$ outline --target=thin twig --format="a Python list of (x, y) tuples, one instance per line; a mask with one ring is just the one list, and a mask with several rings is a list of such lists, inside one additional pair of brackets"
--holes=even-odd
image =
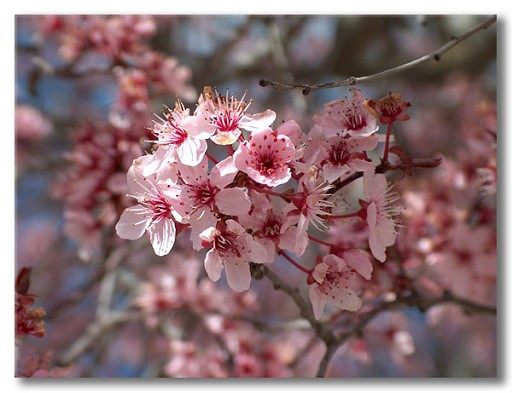
[(71, 347), (62, 355), (59, 361), (59, 365), (68, 365), (72, 363), (81, 355), (89, 349), (96, 341), (99, 338), (109, 330), (120, 324), (139, 319), (142, 314), (132, 311), (123, 311), (121, 312), (114, 312), (96, 321), (89, 325), (85, 333), (73, 343)]
[[(440, 158), (435, 158), (431, 159), (411, 159), (411, 162), (407, 163), (400, 163), (395, 165), (387, 163), (382, 163), (377, 166), (375, 172), (378, 173), (385, 173), (389, 170), (401, 170), (406, 171), (412, 168), (434, 168), (440, 165), (443, 159)], [(356, 172), (351, 175), (335, 185), (333, 192), (337, 191), (363, 176), (364, 172), (360, 171), (361, 172)]]
[(286, 83), (263, 79), (259, 81), (260, 86), (265, 87), (270, 87), (276, 89), (302, 89), (303, 95), (308, 95), (311, 91), (326, 88), (333, 88), (343, 86), (355, 85), (359, 83), (370, 82), (382, 78), (389, 77), (430, 61), (440, 61), (443, 55), (462, 42), (476, 33), (487, 28), (496, 22), (497, 16), (495, 15), (472, 27), (458, 36), (454, 36), (444, 45), (436, 50), (416, 59), (406, 63), (371, 75), (356, 77), (352, 76), (348, 78), (338, 81), (315, 84), (291, 83)]

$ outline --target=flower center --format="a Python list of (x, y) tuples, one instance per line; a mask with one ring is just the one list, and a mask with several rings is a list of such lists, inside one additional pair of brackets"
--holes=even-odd
[(194, 207), (196, 208), (205, 205), (210, 204), (219, 190), (217, 187), (211, 185), (209, 180), (201, 184), (191, 186), (193, 194), (194, 202)]
[(169, 202), (163, 196), (159, 195), (152, 199), (145, 201), (144, 203), (150, 210), (153, 214), (152, 221), (154, 222), (158, 222), (164, 219), (171, 218), (171, 206)]
[(213, 241), (213, 248), (222, 254), (227, 254), (232, 253), (239, 257), (240, 257), (240, 253), (237, 247), (236, 240), (236, 235), (228, 232), (223, 232), (215, 237)]
[(278, 219), (274, 217), (269, 217), (271, 218), (268, 218), (264, 225), (263, 232), (264, 236), (268, 238), (273, 238), (271, 239), (277, 238), (280, 234), (281, 227), (281, 223)]
[(184, 130), (180, 127), (176, 127), (170, 132), (167, 138), (167, 140), (169, 144), (180, 145), (187, 139), (188, 135), (185, 130)]
[(382, 105), (380, 109), (382, 114), (382, 115), (390, 117), (396, 117), (402, 112), (402, 108), (401, 105), (394, 100), (393, 99), (390, 99), (386, 100)]
[(339, 165), (343, 165), (347, 164), (350, 159), (350, 154), (344, 141), (342, 141), (333, 146), (332, 144), (329, 154), (329, 160), (332, 164)]
[(216, 115), (212, 116), (213, 122), (218, 129), (218, 131), (225, 132), (230, 132), (238, 129), (238, 127), (241, 117), (240, 113), (237, 112), (230, 109), (228, 109)]
[(175, 145), (179, 146), (188, 138), (188, 134), (178, 123), (175, 119), (172, 114), (168, 114), (164, 123), (163, 124), (159, 124), (153, 132), (158, 139), (157, 143), (169, 145)]
[(366, 116), (364, 116), (362, 112), (355, 108), (346, 111), (345, 115), (344, 124), (349, 130), (359, 130), (367, 126)]
[(259, 171), (263, 176), (269, 176), (273, 175), (278, 168), (280, 163), (276, 160), (274, 156), (270, 154), (260, 156), (255, 159), (256, 162), (255, 169)]

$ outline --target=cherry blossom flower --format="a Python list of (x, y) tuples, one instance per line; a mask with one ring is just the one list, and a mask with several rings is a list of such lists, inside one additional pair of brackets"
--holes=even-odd
[(409, 120), (409, 115), (405, 111), (412, 105), (408, 102), (404, 101), (401, 94), (389, 92), (389, 94), (378, 100), (371, 100), (367, 101), (367, 107), (376, 118), (378, 118), (381, 123), (386, 124), (391, 123), (397, 120), (404, 121)]
[(195, 122), (190, 125), (189, 129), (193, 131), (210, 133), (212, 141), (220, 145), (232, 145), (241, 135), (243, 130), (252, 132), (268, 128), (275, 121), (276, 113), (269, 109), (263, 112), (252, 115), (245, 114), (251, 103), (244, 102), (245, 94), (240, 101), (233, 96), (222, 96), (213, 91), (211, 88), (206, 88), (199, 99), (199, 104), (194, 117)]
[(354, 218), (346, 218), (329, 227), (329, 237), (326, 242), (331, 246), (321, 245), (321, 249), (327, 249), (328, 253), (333, 254), (344, 260), (346, 264), (367, 280), (371, 279), (373, 268), (371, 260), (371, 256), (365, 249), (368, 243), (368, 225), (358, 217)]
[(295, 153), (294, 147), (290, 139), (286, 135), (281, 135), (269, 128), (252, 133), (249, 141), (242, 142), (234, 155), (234, 163), (237, 168), (248, 175), (251, 179), (258, 183), (271, 187), (286, 183), (291, 177), (291, 171), (289, 163), (294, 157)]
[(351, 269), (347, 265), (342, 259), (332, 254), (323, 257), (320, 263), (317, 264), (308, 279), (310, 299), (313, 307), (315, 318), (321, 320), (326, 304), (330, 303), (343, 310), (354, 311), (359, 310), (362, 304), (362, 300), (354, 291), (357, 274)]
[(153, 156), (153, 160), (147, 163), (144, 169), (144, 174), (148, 175), (156, 171), (165, 164), (177, 162), (178, 161), (185, 165), (194, 166), (198, 165), (204, 158), (207, 147), (206, 139), (212, 136), (210, 132), (192, 127), (188, 127), (193, 121), (193, 117), (189, 116), (189, 112), (180, 101), (177, 101), (174, 110), (170, 110), (164, 114), (165, 119), (160, 119), (160, 123), (155, 123), (152, 130), (157, 139), (154, 143), (158, 146)]
[(336, 136), (326, 140), (323, 144), (324, 153), (319, 156), (323, 163), (322, 168), (325, 180), (331, 183), (338, 179), (342, 180), (351, 174), (360, 171), (365, 171), (373, 169), (375, 165), (367, 156), (366, 152), (374, 149), (378, 143), (378, 138), (374, 136), (355, 138)]
[(48, 135), (51, 131), (52, 127), (51, 123), (45, 118), (39, 110), (27, 105), (17, 105), (15, 113), (15, 130), (17, 139), (25, 141), (36, 141), (41, 139)]
[(328, 192), (333, 186), (324, 181), (320, 172), (317, 167), (313, 166), (299, 179), (298, 192), (292, 199), (293, 204), (297, 207), (290, 214), (299, 214), (298, 226), (300, 229), (306, 231), (310, 223), (319, 230), (325, 230), (327, 227), (327, 217), (331, 215), (331, 212), (334, 206), (334, 202), (329, 199), (333, 196)]
[(269, 260), (274, 260), (276, 256), (276, 247), (290, 251), (299, 256), (304, 253), (308, 244), (308, 237), (307, 233), (304, 229), (297, 226), (298, 222), (298, 216), (287, 214), (296, 209), (294, 205), (286, 202), (281, 198), (269, 198), (265, 195), (252, 190), (250, 196), (253, 203), (253, 207), (249, 215), (239, 216), (239, 222), (246, 228), (251, 229), (255, 241), (263, 245), (269, 254)]
[(191, 239), (196, 249), (201, 249), (201, 240), (198, 235), (208, 227), (214, 225), (217, 220), (215, 214), (219, 213), (230, 216), (241, 216), (246, 215), (251, 207), (251, 201), (243, 188), (237, 187), (227, 187), (234, 181), (237, 171), (232, 164), (232, 158), (228, 157), (213, 167), (208, 175), (208, 161), (205, 157), (200, 164), (194, 167), (178, 165), (180, 177), (184, 184), (178, 186), (179, 195), (174, 204), (176, 211), (181, 215), (188, 218), (191, 228)]
[(322, 130), (323, 134), (329, 137), (340, 135), (345, 135), (349, 134), (353, 136), (368, 136), (378, 131), (378, 126), (376, 120), (369, 112), (364, 104), (365, 100), (362, 93), (359, 89), (351, 89), (351, 99), (344, 99), (332, 101), (324, 105), (324, 109), (322, 114), (313, 117), (316, 126)]
[(366, 218), (369, 229), (369, 243), (371, 251), (375, 258), (382, 262), (386, 260), (386, 248), (394, 244), (396, 239), (395, 221), (394, 217), (400, 213), (400, 209), (392, 204), (398, 199), (397, 193), (392, 193), (388, 187), (386, 179), (383, 174), (376, 174), (372, 171), (366, 171), (363, 176), (365, 200), (361, 202), (366, 212)]
[(260, 263), (269, 263), (273, 261), (268, 259), (268, 253), (262, 245), (255, 241), (251, 235), (247, 233), (241, 225), (233, 220), (227, 220), (225, 223), (219, 222), (216, 227), (211, 227), (202, 232), (200, 236), (204, 243), (212, 247), (207, 253), (205, 259), (205, 268), (209, 278), (213, 281), (218, 281), (223, 267), (225, 267), (227, 280), (230, 287), (235, 291), (240, 292), (249, 289), (251, 280), (251, 276), (249, 262)]
[[(156, 255), (161, 256), (168, 254), (174, 245), (176, 230), (173, 218), (180, 223), (183, 219), (172, 206), (171, 197), (177, 198), (176, 189), (171, 187), (173, 174), (171, 168), (166, 168), (147, 177), (143, 176), (143, 169), (152, 158), (151, 156), (144, 156), (134, 161), (128, 172), (127, 179), (130, 196), (137, 200), (138, 204), (124, 210), (115, 228), (119, 237), (129, 240), (135, 240), (139, 238), (147, 231), (152, 245)], [(166, 180), (166, 184), (161, 180)]]

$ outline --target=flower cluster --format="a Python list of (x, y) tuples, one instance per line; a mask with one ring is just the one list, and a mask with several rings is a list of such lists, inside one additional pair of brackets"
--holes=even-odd
[(43, 337), (45, 333), (45, 327), (43, 319), (45, 312), (43, 308), (35, 308), (31, 307), (35, 301), (35, 295), (28, 292), (30, 284), (30, 278), (31, 268), (22, 268), (18, 274), (15, 287), (16, 295), (15, 303), (16, 323), (16, 336), (31, 335), (38, 337)]
[[(352, 217), (362, 219), (368, 228), (368, 246), (374, 257), (382, 263), (386, 258), (386, 248), (396, 242), (395, 217), (399, 210), (394, 204), (397, 198), (390, 190), (387, 180), (369, 154), (379, 145), (378, 121), (388, 123), (397, 120), (406, 120), (405, 108), (409, 105), (399, 95), (391, 94), (375, 104), (368, 103), (359, 90), (352, 90), (351, 97), (326, 104), (323, 112), (315, 116), (313, 128), (306, 134), (294, 120), (288, 120), (275, 127), (276, 113), (269, 109), (259, 113), (250, 112), (251, 101), (228, 94), (223, 96), (207, 86), (200, 97), (196, 108), (193, 112), (178, 101), (173, 109), (168, 109), (152, 126), (154, 151), (133, 161), (127, 176), (129, 195), (138, 203), (123, 212), (116, 226), (117, 234), (123, 239), (136, 240), (146, 232), (156, 254), (160, 256), (168, 254), (173, 246), (178, 228), (188, 227), (193, 248), (197, 250), (206, 249), (205, 270), (211, 280), (218, 281), (224, 269), (228, 284), (235, 292), (250, 289), (251, 277), (250, 264), (272, 264), (279, 254), (306, 274), (316, 318), (320, 318), (327, 301), (342, 309), (356, 311), (363, 304), (357, 293), (358, 279), (371, 279), (372, 263), (365, 247), (345, 252), (342, 256), (328, 255), (318, 259), (315, 269), (304, 268), (287, 253), (303, 256), (312, 238), (308, 230), (324, 230), (337, 221)], [(350, 213), (342, 195), (344, 183), (355, 175), (362, 175), (364, 187), (357, 210)], [(227, 156), (220, 160), (210, 151), (216, 145), (224, 146)], [(378, 109), (368, 110), (370, 104)]]
[[(163, 265), (156, 265), (149, 270), (136, 299), (136, 305), (143, 313), (146, 324), (153, 332), (166, 331), (168, 344), (161, 356), (166, 361), (165, 374), (174, 377), (286, 377), (294, 375), (288, 365), (295, 359), (298, 351), (285, 341), (278, 344), (254, 326), (261, 311), (256, 300), (256, 294), (251, 291), (239, 293), (214, 285), (209, 279), (201, 275), (201, 263), (195, 255), (175, 252), (168, 257)], [(300, 339), (305, 335), (295, 331), (291, 334), (283, 334), (281, 338), (292, 336)], [(190, 327), (191, 318), (197, 322), (194, 329)], [(197, 342), (208, 342), (201, 346)]]
[(65, 157), (68, 163), (67, 169), (60, 173), (53, 187), (53, 193), (56, 198), (64, 201), (65, 234), (79, 244), (79, 254), (82, 259), (89, 260), (95, 256), (100, 248), (102, 236), (106, 228), (110, 228), (118, 218), (118, 209), (128, 205), (125, 195), (127, 191), (124, 172), (130, 167), (132, 161), (141, 154), (140, 140), (143, 135), (138, 128), (123, 129), (110, 124), (96, 124), (86, 123), (77, 128), (73, 137), (74, 146), (72, 151), (67, 153)]

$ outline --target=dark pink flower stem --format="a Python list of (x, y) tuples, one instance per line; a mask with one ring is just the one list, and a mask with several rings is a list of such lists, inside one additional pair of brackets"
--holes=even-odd
[(312, 270), (308, 269), (301, 265), (292, 258), (287, 254), (283, 251), (281, 249), (278, 253), (282, 256), (294, 266), (308, 275), (312, 273)]
[(335, 245), (328, 242), (322, 240), (310, 235), (308, 235), (309, 239), (317, 243), (330, 247), (335, 247)]
[(383, 157), (383, 162), (387, 163), (388, 161), (388, 157), (390, 141), (390, 137), (392, 132), (392, 128), (394, 121), (390, 121), (387, 126), (386, 132), (386, 136), (384, 152)]
[(205, 153), (208, 159), (214, 163), (214, 164), (218, 164), (219, 161), (214, 157), (210, 154), (209, 153)]

